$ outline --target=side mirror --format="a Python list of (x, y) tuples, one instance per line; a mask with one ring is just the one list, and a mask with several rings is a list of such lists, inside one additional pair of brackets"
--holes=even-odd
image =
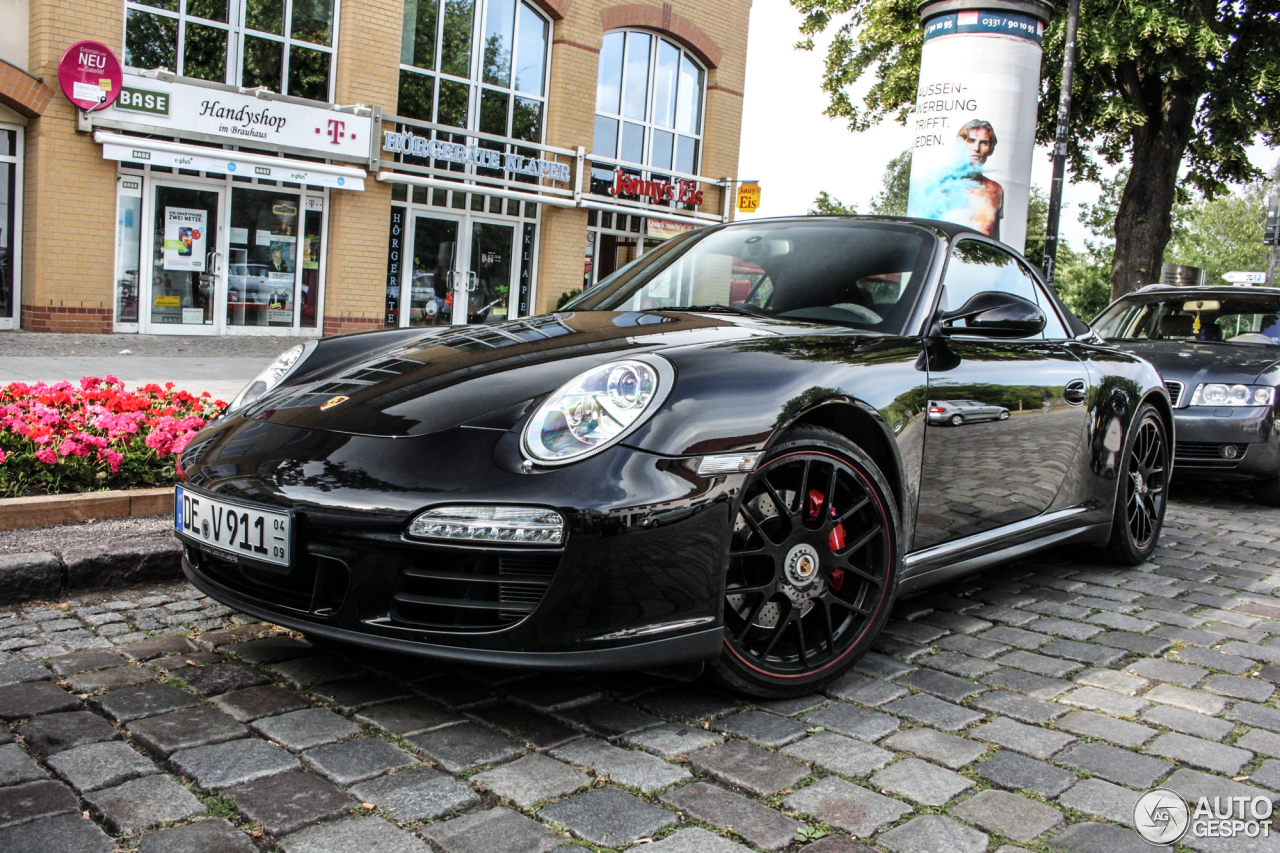
[[(976, 294), (959, 309), (943, 313), (939, 319), (938, 330), (943, 335), (966, 334), (988, 337), (1013, 339), (1028, 337), (1042, 332), (1047, 324), (1045, 314), (1036, 304), (1017, 296), (1002, 292), (989, 291)], [(955, 325), (963, 319), (964, 326)]]

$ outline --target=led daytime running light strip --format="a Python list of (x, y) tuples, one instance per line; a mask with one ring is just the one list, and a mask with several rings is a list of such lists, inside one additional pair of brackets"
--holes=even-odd
[(561, 545), (564, 537), (564, 519), (557, 511), (535, 507), (482, 506), (453, 506), (429, 510), (416, 517), (410, 525), (409, 535), (423, 538), (520, 544)]

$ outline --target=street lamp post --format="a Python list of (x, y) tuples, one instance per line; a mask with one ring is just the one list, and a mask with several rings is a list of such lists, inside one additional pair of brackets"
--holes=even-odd
[(1064, 48), (1064, 58), (1054, 151), (1054, 164), (1050, 195), (1044, 252), (1042, 267), (1047, 281), (1052, 285), (1054, 280), (1059, 236), (1059, 226), (1063, 194), (1071, 109), (1071, 94), (1075, 62), (1080, 0), (1070, 0)]

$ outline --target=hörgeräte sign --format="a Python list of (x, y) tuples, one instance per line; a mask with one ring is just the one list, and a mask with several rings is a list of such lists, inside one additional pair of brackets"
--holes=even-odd
[(474, 145), (463, 145), (417, 135), (410, 131), (384, 131), (382, 148), (384, 152), (439, 160), (484, 168), (502, 169), (520, 174), (545, 178), (557, 182), (566, 182), (570, 180), (570, 170), (568, 164), (499, 151)]
[(304, 150), (327, 158), (351, 161), (367, 161), (373, 132), (373, 118), (290, 101), (259, 98), (252, 94), (176, 81), (170, 82), (126, 73), (123, 83), (128, 95), (97, 115), (103, 120), (172, 130), (175, 137), (192, 132), (223, 140), (228, 143), (264, 149), (280, 147)]
[(926, 18), (920, 76), (914, 113), (910, 120), (914, 139), (908, 215), (965, 224), (1021, 250), (1025, 240), (1041, 58), (1042, 21), (1034, 17), (1007, 11), (963, 10)]

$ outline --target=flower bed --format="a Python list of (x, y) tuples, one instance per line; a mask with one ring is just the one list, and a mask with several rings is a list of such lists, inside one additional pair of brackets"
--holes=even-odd
[(198, 431), (227, 406), (207, 393), (197, 397), (183, 391), (173, 391), (173, 383), (144, 385), (129, 393), (121, 381), (108, 374), (105, 378), (85, 377), (78, 386), (65, 381), (52, 385), (13, 383), (0, 390), (0, 498), (162, 486), (174, 483), (176, 457)]

